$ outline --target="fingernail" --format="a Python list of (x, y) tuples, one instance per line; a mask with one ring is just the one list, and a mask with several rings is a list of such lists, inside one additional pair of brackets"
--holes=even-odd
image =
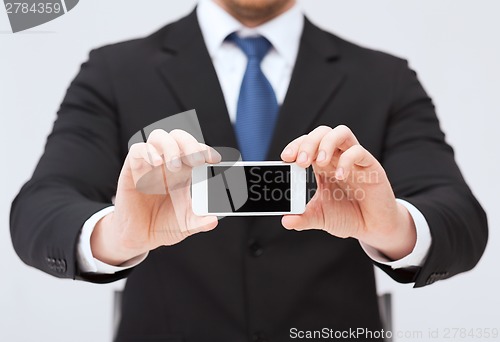
[(153, 165), (160, 165), (162, 162), (162, 158), (159, 156), (157, 155), (153, 157)]
[(216, 150), (214, 149), (212, 149), (211, 152), (212, 159), (213, 158), (217, 160), (221, 160), (222, 158), (221, 154)]
[(302, 163), (303, 163), (307, 162), (308, 158), (307, 153), (304, 151), (302, 151), (299, 155), (298, 160), (297, 158), (297, 162)]
[(284, 155), (289, 156), (293, 156), (293, 152), (294, 152), (292, 148), (289, 148), (285, 150)]
[(171, 165), (175, 168), (180, 168), (182, 164), (180, 158), (176, 157), (173, 157), (171, 161)]
[(344, 178), (344, 172), (343, 168), (339, 168), (336, 170), (335, 177), (339, 180), (343, 180)]
[(323, 151), (320, 151), (318, 155), (316, 160), (317, 162), (321, 162), (325, 160), (326, 158), (326, 152), (322, 150)]

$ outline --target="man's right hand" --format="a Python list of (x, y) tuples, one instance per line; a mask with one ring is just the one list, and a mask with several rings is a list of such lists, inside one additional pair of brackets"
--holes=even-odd
[(130, 148), (119, 178), (114, 212), (106, 216), (98, 222), (91, 236), (91, 249), (95, 258), (110, 265), (119, 265), (135, 257), (161, 246), (173, 245), (193, 234), (214, 229), (218, 222), (216, 216), (197, 217), (192, 210), (190, 191), (191, 173), (193, 167), (207, 163), (218, 163), (221, 159), (220, 154), (212, 148), (199, 142), (190, 134), (181, 130), (174, 130), (169, 133), (163, 130), (155, 130), (150, 134), (146, 143), (135, 144)]

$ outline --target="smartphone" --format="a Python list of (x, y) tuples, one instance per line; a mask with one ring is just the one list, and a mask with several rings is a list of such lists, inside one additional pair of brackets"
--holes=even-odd
[(218, 164), (205, 164), (192, 169), (192, 184), (191, 191), (193, 212), (200, 216), (210, 215), (225, 216), (256, 216), (294, 214), (300, 214), (305, 211), (306, 199), (306, 170), (292, 163), (265, 161), (267, 162), (222, 162)]

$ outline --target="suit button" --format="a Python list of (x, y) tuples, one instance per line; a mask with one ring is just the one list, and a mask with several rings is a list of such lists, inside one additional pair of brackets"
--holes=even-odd
[(47, 264), (48, 262), (49, 269), (53, 270), (55, 267), (55, 259), (48, 257), (47, 259), (46, 257)]
[(448, 273), (446, 272), (442, 272), (437, 274), (437, 279), (440, 280), (445, 279), (447, 277)]
[(262, 255), (264, 251), (263, 247), (262, 246), (259, 242), (255, 240), (251, 240), (249, 244), (249, 248), (250, 252), (253, 256), (258, 257)]
[(433, 284), (436, 280), (436, 274), (434, 273), (432, 273), (428, 278), (426, 281), (426, 285), (428, 285)]

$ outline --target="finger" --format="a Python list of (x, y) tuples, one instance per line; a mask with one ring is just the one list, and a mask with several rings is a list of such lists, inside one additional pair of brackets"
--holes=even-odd
[(306, 209), (304, 213), (299, 215), (284, 215), (282, 218), (282, 225), (287, 229), (299, 230), (318, 229), (322, 229), (324, 225), (322, 221), (322, 216), (318, 214), (317, 208), (319, 204), (318, 201), (319, 201), (317, 193), (306, 206)]
[(146, 143), (133, 144), (127, 157), (127, 162), (130, 168), (133, 182), (136, 189), (144, 193), (163, 193), (163, 178), (160, 171), (160, 174), (156, 171), (163, 169), (156, 167), (163, 163), (163, 160), (154, 146)]
[(215, 164), (220, 162), (222, 158), (222, 157), (218, 151), (211, 147), (202, 143), (199, 143), (201, 146), (203, 150), (206, 162), (209, 163)]
[(298, 153), (297, 157), (296, 162), (299, 166), (306, 168), (310, 166), (313, 161), (315, 160), (318, 153), (318, 148), (321, 141), (325, 135), (332, 131), (331, 127), (325, 126), (319, 126), (308, 134), (302, 141), (298, 149)]
[(217, 216), (195, 216), (193, 212), (192, 216), (194, 219), (186, 225), (185, 222), (181, 223), (179, 222), (177, 223), (179, 227), (181, 235), (183, 240), (184, 239), (195, 234), (203, 232), (207, 232), (214, 229), (218, 225), (218, 221)]
[(306, 210), (305, 214), (297, 215), (284, 215), (282, 218), (282, 224), (286, 229), (299, 231), (304, 230), (315, 229), (322, 228), (315, 222), (316, 220), (311, 213)]
[(200, 165), (206, 162), (205, 155), (206, 145), (200, 143), (190, 134), (182, 130), (177, 129), (170, 132), (170, 135), (174, 138), (178, 145), (181, 152), (182, 159), (183, 163), (192, 167)]
[(283, 227), (289, 230), (304, 230), (309, 226), (308, 222), (309, 222), (307, 218), (306, 218), (303, 213), (302, 215), (286, 215), (282, 217), (282, 223)]
[(175, 172), (180, 170), (182, 165), (180, 156), (181, 152), (176, 140), (170, 134), (163, 130), (158, 129), (151, 132), (148, 138), (147, 142), (155, 147), (158, 151), (158, 152), (164, 156), (167, 168), (171, 171)]
[(197, 217), (196, 227), (195, 228), (191, 228), (189, 229), (189, 233), (190, 235), (201, 232), (206, 232), (214, 229), (218, 225), (218, 221), (217, 216), (206, 216), (202, 217)]
[(301, 143), (306, 137), (306, 134), (295, 139), (286, 146), (283, 150), (281, 154), (281, 157), (283, 161), (288, 162), (295, 162), (297, 155), (298, 149)]
[(344, 125), (340, 125), (336, 127), (323, 137), (318, 149), (319, 150), (318, 155), (316, 159), (316, 163), (321, 166), (325, 166), (332, 162), (332, 160), (338, 151), (344, 151), (353, 146), (359, 144), (359, 143), (352, 131), (348, 127)]
[(354, 145), (341, 154), (337, 167), (335, 174), (335, 178), (339, 180), (345, 180), (353, 168), (358, 167), (364, 168), (368, 168), (374, 165), (378, 165), (378, 161), (365, 149), (360, 145)]
[(141, 168), (150, 169), (153, 167), (161, 165), (163, 161), (157, 149), (153, 145), (145, 143), (137, 143), (132, 145), (129, 151), (128, 156), (131, 168), (136, 170)]

